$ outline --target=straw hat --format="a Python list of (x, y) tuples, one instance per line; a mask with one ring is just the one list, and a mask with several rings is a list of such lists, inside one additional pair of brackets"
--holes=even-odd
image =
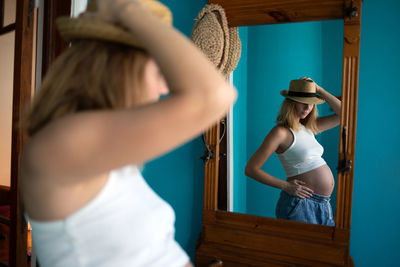
[(207, 55), (207, 56), (212, 63), (221, 71), (224, 76), (228, 76), (236, 67), (240, 58), (241, 50), (241, 44), (238, 33), (237, 27), (228, 27), (228, 24), (224, 9), (219, 5), (211, 4), (205, 6), (199, 13), (195, 20), (195, 22), (190, 39)]
[(299, 102), (307, 104), (320, 104), (324, 103), (324, 102), (323, 98), (319, 96), (316, 92), (316, 86), (315, 82), (309, 79), (299, 79), (297, 80), (292, 80), (290, 83), (289, 90), (283, 90), (279, 93), (285, 97), (293, 100)]
[[(114, 42), (136, 47), (144, 48), (135, 38), (135, 37), (132, 33), (120, 26), (97, 18), (83, 16), (83, 17), (74, 18), (68, 17), (61, 17), (56, 20), (58, 30), (63, 38), (67, 41), (71, 41), (79, 39), (93, 39)], [(140, 0), (141, 3), (151, 12), (159, 17), (163, 21), (169, 25), (172, 25), (172, 13), (166, 6), (155, 0)], [(87, 7), (87, 12), (95, 12), (97, 9), (97, 0), (91, 0)]]

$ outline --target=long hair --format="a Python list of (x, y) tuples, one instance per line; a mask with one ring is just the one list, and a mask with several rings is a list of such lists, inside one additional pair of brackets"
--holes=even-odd
[(300, 123), (310, 130), (315, 134), (319, 133), (317, 126), (317, 118), (318, 114), (316, 105), (314, 105), (312, 111), (308, 114), (306, 118), (298, 120), (298, 118), (295, 105), (297, 105), (295, 101), (286, 98), (282, 103), (279, 113), (276, 120), (278, 124), (288, 128), (292, 129), (296, 132), (298, 132), (300, 128)]
[(50, 122), (66, 115), (82, 111), (125, 108), (139, 102), (143, 92), (139, 89), (142, 87), (144, 67), (149, 58), (148, 54), (143, 50), (114, 43), (89, 40), (83, 40), (75, 43), (58, 57), (49, 70), (35, 99), (25, 121), (25, 127), (29, 136), (33, 135)]

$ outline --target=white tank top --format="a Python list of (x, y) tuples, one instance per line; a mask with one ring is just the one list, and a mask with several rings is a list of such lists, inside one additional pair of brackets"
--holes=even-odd
[(148, 186), (136, 166), (128, 166), (111, 172), (109, 178), (103, 189), (93, 200), (73, 214), (62, 220), (46, 222), (30, 221), (32, 228), (33, 247), (38, 259), (40, 266), (47, 267), (111, 267), (154, 266), (161, 267), (172, 266), (183, 267), (190, 259), (174, 239), (174, 225), (175, 217), (172, 208), (164, 201)]
[(324, 151), (323, 147), (319, 144), (314, 135), (312, 131), (306, 128), (300, 123), (300, 130), (296, 133), (294, 130), (290, 129), (292, 133), (294, 138), (293, 142), (283, 153), (277, 154), (280, 161), (286, 173), (287, 177), (291, 177), (297, 175), (310, 171), (319, 167), (326, 164), (325, 160), (321, 157)]

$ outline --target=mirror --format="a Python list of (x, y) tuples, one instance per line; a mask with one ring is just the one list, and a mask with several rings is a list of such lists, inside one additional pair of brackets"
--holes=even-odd
[[(260, 183), (246, 176), (244, 170), (247, 162), (262, 143), (269, 131), (276, 125), (275, 121), (281, 104), (284, 98), (279, 94), (280, 90), (288, 89), (290, 79), (298, 79), (304, 76), (310, 77), (332, 94), (337, 96), (341, 94), (343, 46), (343, 20), (338, 20), (325, 21), (239, 27), (239, 33), (242, 44), (242, 55), (237, 68), (233, 73), (233, 83), (238, 90), (239, 96), (231, 114), (232, 132), (227, 132), (232, 140), (233, 147), (227, 155), (232, 158), (229, 162), (233, 162), (233, 171), (228, 179), (232, 183), (233, 193), (227, 196), (230, 207), (229, 211), (267, 217), (275, 218), (275, 208), (280, 194), (280, 190)], [(339, 126), (315, 136), (317, 140), (324, 148), (323, 158), (332, 171), (336, 184), (338, 160), (339, 136)], [(263, 166), (263, 170), (275, 177), (286, 180), (286, 175), (276, 153), (273, 153)], [(318, 105), (318, 116), (326, 116), (334, 113), (327, 104)], [(331, 203), (333, 212), (336, 206), (336, 189), (331, 194)]]
[[(336, 58), (337, 61), (322, 62), (321, 66), (333, 68), (334, 62), (342, 62), (342, 70), (338, 76), (325, 76), (321, 73), (304, 73), (304, 65), (300, 74), (298, 68), (288, 69), (278, 73), (268, 80), (268, 90), (263, 91), (263, 97), (280, 97), (279, 91), (287, 88), (290, 79), (315, 75), (314, 79), (336, 96), (335, 90), (339, 90), (341, 98), (340, 126), (331, 130), (333, 135), (340, 135), (339, 145), (328, 143), (338, 150), (337, 159), (340, 170), (337, 174), (336, 189), (335, 227), (281, 220), (269, 217), (246, 214), (218, 209), (218, 191), (223, 175), (219, 175), (220, 170), (219, 165), (223, 158), (224, 153), (230, 149), (228, 145), (226, 150), (220, 139), (224, 123), (217, 124), (206, 132), (205, 139), (215, 156), (205, 163), (204, 203), (201, 234), (196, 249), (196, 266), (206, 266), (218, 262), (226, 266), (354, 266), (349, 250), (350, 244), (351, 215), (355, 149), (358, 81), (359, 66), (361, 21), (361, 0), (321, 0), (317, 2), (310, 0), (299, 1), (293, 0), (282, 1), (270, 0), (209, 0), (209, 4), (218, 4), (225, 8), (229, 27), (290, 23), (294, 27), (300, 23), (316, 21), (339, 20), (342, 25), (343, 36), (339, 34), (330, 37), (339, 39), (343, 45), (342, 59), (336, 53), (329, 42), (327, 56)], [(246, 91), (246, 98), (239, 94), (239, 103), (250, 96), (257, 84), (262, 84), (255, 81), (249, 81), (248, 77), (235, 82), (237, 86), (255, 84), (252, 88), (248, 87)], [(270, 64), (270, 69), (279, 68), (286, 62), (274, 61), (263, 62), (260, 57), (255, 57), (256, 67), (262, 67), (264, 63)], [(274, 123), (278, 104), (274, 103), (255, 109), (261, 115), (260, 109), (271, 108), (275, 111), (266, 113), (272, 118), (268, 123)], [(291, 39), (279, 48), (279, 52), (293, 43)], [(260, 48), (273, 45), (268, 39)], [(248, 151), (245, 156), (241, 155), (245, 163), (248, 154), (253, 153)], [(233, 162), (231, 169), (227, 168), (228, 178), (233, 168)], [(244, 165), (235, 167), (240, 169), (238, 173), (243, 171)], [(335, 164), (331, 164), (332, 173), (335, 173)], [(289, 50), (294, 56), (300, 53)], [(256, 147), (260, 141), (254, 140)], [(267, 186), (262, 186), (262, 194)], [(270, 57), (274, 58), (275, 54), (271, 52)], [(338, 82), (341, 86), (335, 89)], [(263, 122), (256, 121), (258, 126)], [(261, 130), (268, 131), (266, 126)], [(244, 64), (239, 61), (239, 67)], [(325, 150), (330, 150), (326, 144)], [(229, 191), (235, 191), (227, 186)], [(337, 30), (332, 29), (331, 34)], [(232, 140), (226, 140), (229, 144)], [(321, 81), (317, 80), (321, 76)]]

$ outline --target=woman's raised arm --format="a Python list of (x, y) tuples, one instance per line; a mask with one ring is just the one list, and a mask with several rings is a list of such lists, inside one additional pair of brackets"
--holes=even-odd
[(321, 117), (317, 118), (317, 122), (318, 130), (321, 132), (332, 128), (340, 124), (341, 101), (338, 98), (334, 96), (324, 89), (318, 85), (315, 86), (317, 86), (316, 91), (321, 97), (323, 97), (335, 113), (335, 114), (323, 117)]
[(98, 0), (98, 12), (91, 15), (122, 25), (131, 32), (145, 48), (157, 63), (167, 82), (171, 95), (155, 103), (123, 110), (103, 111), (90, 111), (78, 113), (56, 120), (45, 127), (33, 137), (25, 152), (29, 163), (24, 167), (39, 176), (64, 180), (72, 182), (76, 179), (89, 178), (128, 164), (139, 164), (159, 156), (188, 141), (209, 127), (225, 114), (236, 98), (236, 90), (226, 82), (223, 77), (200, 50), (187, 38), (152, 14), (137, 0)]

